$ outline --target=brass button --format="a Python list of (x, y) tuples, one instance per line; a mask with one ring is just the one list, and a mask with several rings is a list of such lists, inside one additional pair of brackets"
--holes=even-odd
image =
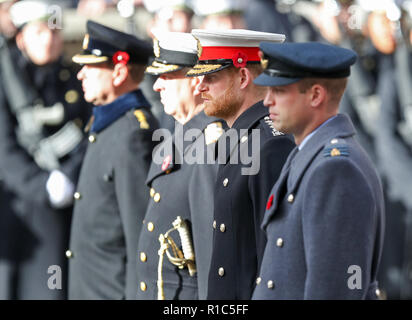
[(81, 198), (81, 194), (79, 192), (75, 192), (74, 195), (73, 194), (75, 200), (79, 200)]
[(220, 230), (222, 233), (226, 231), (226, 228), (224, 224), (221, 224), (220, 226)]
[(292, 194), (290, 194), (287, 199), (288, 202), (291, 203), (294, 201), (294, 195)]
[(88, 137), (90, 143), (92, 143), (96, 142), (97, 139), (95, 135), (90, 135), (89, 138)]
[(155, 194), (155, 190), (156, 189), (152, 188), (150, 190), (150, 197), (152, 197), (153, 198)]
[(213, 222), (213, 228), (216, 229), (216, 226), (217, 224), (215, 219)]
[(154, 229), (154, 224), (151, 222), (149, 222), (147, 228), (149, 232), (152, 232)]
[(70, 259), (71, 258), (73, 257), (73, 252), (71, 250), (67, 250), (65, 254), (66, 254), (66, 257)]
[(145, 253), (143, 252), (141, 252), (140, 255), (140, 259), (142, 262), (146, 262), (147, 261), (147, 257)]
[(241, 139), (241, 143), (245, 143), (248, 139), (248, 136), (243, 136)]
[(338, 139), (334, 138), (336, 139), (333, 139), (331, 140), (331, 144), (337, 144), (338, 143)]
[(159, 193), (155, 193), (154, 197), (153, 197), (155, 202), (158, 203), (159, 202), (161, 197)]
[(146, 282), (141, 281), (143, 282), (140, 282), (140, 287), (141, 291), (146, 291), (147, 287), (148, 286), (144, 283)]
[(284, 242), (282, 238), (278, 238), (276, 242), (276, 245), (279, 247), (283, 247)]
[(379, 299), (381, 295), (381, 293), (380, 289), (376, 289), (375, 292), (376, 295)]
[(220, 267), (218, 270), (218, 272), (219, 276), (223, 277), (225, 273), (225, 271), (223, 267)]
[(165, 174), (170, 174), (171, 170), (169, 169), (165, 171)]
[(274, 282), (271, 280), (270, 279), (267, 283), (268, 290), (269, 289), (273, 289), (274, 287)]
[(223, 186), (226, 187), (227, 186), (229, 181), (228, 178), (225, 178), (223, 181)]
[(260, 278), (262, 277), (258, 277), (256, 280), (256, 284), (259, 285), (260, 284), (262, 279)]

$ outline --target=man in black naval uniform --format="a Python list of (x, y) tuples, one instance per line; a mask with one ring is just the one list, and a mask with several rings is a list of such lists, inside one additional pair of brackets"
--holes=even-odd
[(270, 112), (270, 116), (275, 126), (284, 132), (293, 134), (297, 145), (288, 158), (277, 182), (270, 193), (262, 226), (267, 235), (267, 242), (252, 299), (377, 299), (379, 292), (376, 280), (383, 243), (384, 225), (384, 204), (381, 183), (372, 162), (354, 137), (355, 130), (348, 116), (338, 113), (339, 103), (345, 89), (351, 66), (356, 60), (356, 54), (351, 50), (314, 42), (277, 44), (263, 42), (260, 46), (264, 54), (263, 60), (267, 66), (263, 73), (255, 80), (256, 85), (270, 86), (264, 101)]
[(277, 179), (284, 162), (294, 145), (292, 141), (274, 128), (268, 116), (268, 111), (263, 105), (264, 89), (254, 85), (253, 80), (261, 71), (259, 53), (259, 42), (263, 40), (280, 42), (284, 39), (283, 35), (245, 30), (231, 30), (215, 32), (206, 30), (193, 30), (192, 34), (199, 39), (201, 46), (199, 50), (200, 56), (198, 64), (188, 74), (189, 76), (204, 75), (198, 88), (205, 100), (205, 114), (223, 118), (231, 128), (220, 141), (218, 148), (219, 167), (214, 190), (214, 222), (207, 227), (213, 229), (213, 248), (208, 281), (208, 299), (250, 299), (259, 265), (258, 257), (263, 251), (265, 239), (259, 228), (262, 220), (266, 202), (270, 189)]
[(70, 239), (70, 249), (66, 254), (69, 259), (69, 299), (134, 299), (137, 291), (136, 264), (137, 242), (148, 198), (144, 183), (149, 167), (152, 150), (155, 144), (152, 140), (152, 133), (159, 126), (151, 112), (149, 104), (138, 87), (144, 76), (144, 71), (148, 60), (152, 53), (151, 45), (131, 35), (120, 32), (89, 20), (83, 45), (84, 53), (73, 56), (73, 61), (84, 65), (78, 74), (78, 79), (82, 81), (85, 99), (95, 105), (90, 128), (89, 144), (82, 167), (75, 197), (75, 204)]
[(0, 174), (2, 181), (0, 227), (0, 299), (65, 299), (67, 290), (66, 281), (67, 269), (64, 254), (68, 242), (74, 187), (83, 157), (86, 143), (82, 128), (87, 122), (91, 109), (81, 96), (81, 89), (74, 69), (63, 57), (63, 40), (59, 30), (51, 29), (45, 21), (49, 18), (48, 7), (44, 2), (19, 1), (10, 8), (12, 21), (18, 29), (15, 37), (2, 43), (0, 51)]
[(170, 134), (156, 149), (147, 179), (151, 198), (146, 214), (138, 246), (139, 261), (137, 270), (140, 287), (137, 299), (206, 299), (208, 273), (211, 253), (212, 231), (204, 228), (212, 223), (213, 211), (213, 191), (217, 168), (214, 159), (214, 144), (224, 131), (221, 121), (213, 117), (208, 117), (204, 114), (200, 96), (194, 92), (200, 80), (196, 78), (188, 78), (184, 76), (197, 61), (197, 40), (189, 33), (167, 32), (157, 32), (154, 44), (155, 61), (145, 72), (159, 76), (152, 88), (160, 93), (165, 112), (171, 115), (177, 120), (174, 135)]

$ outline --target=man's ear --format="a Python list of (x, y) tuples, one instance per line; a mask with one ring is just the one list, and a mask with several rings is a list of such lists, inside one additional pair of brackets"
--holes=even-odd
[(318, 107), (326, 100), (327, 90), (322, 86), (318, 84), (314, 84), (310, 89), (310, 103), (312, 107)]
[(200, 91), (198, 89), (198, 85), (199, 85), (201, 81), (201, 77), (191, 77), (189, 81), (192, 89), (193, 95), (196, 96), (200, 95)]
[(20, 51), (24, 52), (25, 50), (25, 48), (23, 39), (23, 35), (22, 31), (21, 31), (17, 33), (15, 37), (17, 46), (18, 47)]
[(245, 89), (253, 80), (253, 78), (251, 72), (245, 66), (244, 68), (240, 68), (239, 73), (240, 79), (239, 77), (240, 83), (240, 89)]
[(113, 74), (112, 72), (113, 81), (113, 85), (116, 87), (118, 87), (123, 84), (126, 80), (129, 74), (128, 66), (121, 63), (117, 63), (114, 67)]

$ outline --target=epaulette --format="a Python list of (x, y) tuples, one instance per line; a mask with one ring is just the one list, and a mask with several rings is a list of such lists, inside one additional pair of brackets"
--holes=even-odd
[(224, 130), (221, 122), (215, 121), (217, 122), (210, 123), (204, 130), (205, 141), (206, 145), (208, 145), (217, 142), (220, 137), (224, 132)]
[(323, 151), (323, 156), (326, 157), (347, 156), (349, 156), (349, 150), (348, 146), (344, 140), (342, 139), (340, 140), (336, 138), (335, 138), (330, 141), (330, 143), (326, 145)]
[(278, 136), (283, 135), (285, 134), (279, 131), (274, 128), (273, 123), (269, 116), (265, 116), (263, 120), (264, 122), (267, 126), (269, 130), (273, 136)]
[(149, 129), (150, 127), (148, 123), (145, 115), (142, 110), (135, 110), (134, 113), (135, 117), (136, 117), (140, 124), (140, 128), (143, 129)]

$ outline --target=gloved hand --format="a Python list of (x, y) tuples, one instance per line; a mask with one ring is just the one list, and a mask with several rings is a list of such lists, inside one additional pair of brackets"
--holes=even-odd
[(58, 170), (53, 170), (50, 174), (46, 184), (46, 188), (49, 195), (49, 199), (51, 204), (54, 208), (61, 209), (70, 206), (73, 202), (73, 195), (75, 187), (71, 181), (65, 174)]

